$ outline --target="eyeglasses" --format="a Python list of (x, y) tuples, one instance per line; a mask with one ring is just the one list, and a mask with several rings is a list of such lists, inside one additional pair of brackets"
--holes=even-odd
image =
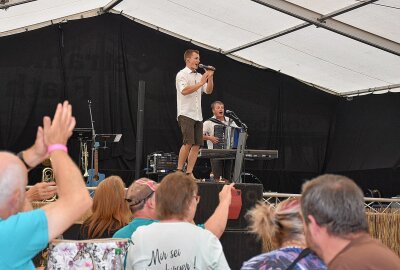
[(196, 200), (197, 205), (198, 204), (200, 200), (200, 195), (193, 195), (193, 196)]

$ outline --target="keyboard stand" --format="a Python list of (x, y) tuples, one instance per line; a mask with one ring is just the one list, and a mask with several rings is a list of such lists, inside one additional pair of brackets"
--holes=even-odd
[(239, 133), (238, 146), (236, 152), (234, 171), (232, 182), (237, 183), (242, 183), (241, 175), (242, 171), (243, 162), (245, 153), (245, 149), (247, 137), (247, 132), (244, 131)]

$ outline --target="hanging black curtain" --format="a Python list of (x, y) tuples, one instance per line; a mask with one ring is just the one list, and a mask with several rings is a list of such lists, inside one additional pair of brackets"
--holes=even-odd
[[(279, 159), (270, 161), (246, 161), (244, 169), (264, 184), (266, 190), (285, 192), (299, 192), (302, 182), (326, 171), (335, 172), (353, 170), (363, 170), (395, 166), (396, 154), (384, 154), (390, 149), (381, 149), (380, 166), (371, 168), (370, 164), (353, 162), (350, 169), (343, 166), (350, 148), (345, 139), (349, 123), (362, 116), (365, 107), (373, 114), (376, 108), (360, 99), (360, 106), (354, 106), (355, 102), (347, 103), (339, 98), (308, 86), (290, 77), (271, 70), (262, 70), (235, 61), (221, 54), (203, 49), (134, 22), (120, 15), (106, 14), (97, 17), (64, 23), (21, 34), (0, 38), (0, 111), (0, 148), (16, 152), (32, 144), (37, 126), (41, 124), (42, 115), (52, 115), (57, 102), (67, 99), (71, 101), (77, 121), (77, 127), (91, 127), (87, 101), (91, 100), (95, 128), (97, 133), (123, 133), (122, 140), (106, 149), (99, 149), (100, 170), (108, 175), (115, 174), (121, 175), (128, 184), (133, 180), (135, 156), (137, 93), (139, 79), (146, 81), (146, 90), (144, 120), (144, 161), (146, 155), (156, 151), (178, 152), (181, 139), (176, 120), (176, 100), (175, 77), (177, 72), (184, 67), (183, 52), (189, 48), (199, 49), (202, 62), (216, 66), (214, 94), (203, 96), (203, 116), (205, 120), (212, 115), (210, 104), (217, 99), (224, 102), (226, 108), (234, 111), (249, 128), (248, 149), (279, 149)], [(390, 110), (382, 100), (382, 106), (388, 110), (386, 115), (375, 114), (376, 121), (391, 114), (394, 120), (387, 126), (379, 122), (379, 128), (391, 128), (396, 125), (396, 119), (391, 111), (398, 111), (395, 100)], [(69, 140), (69, 150), (75, 161), (79, 163), (79, 143), (75, 140)], [(32, 182), (41, 176), (39, 171), (30, 173)], [(205, 163), (199, 160), (199, 169)], [(200, 175), (209, 171), (199, 170)], [(394, 132), (390, 142), (398, 133)], [(367, 147), (366, 143), (359, 147)], [(357, 160), (357, 152), (353, 158)]]
[(350, 177), (355, 180), (368, 196), (369, 190), (378, 190), (384, 198), (399, 195), (400, 191), (399, 185), (400, 177), (400, 96), (397, 92), (380, 95), (371, 95), (356, 97), (349, 101), (341, 100), (335, 114), (336, 118), (333, 125), (334, 129), (328, 149), (326, 172), (339, 173)]
[[(188, 48), (196, 48), (193, 45), (137, 24), (121, 16), (108, 14), (99, 17), (75, 21), (1, 39), (0, 45), (10, 58), (1, 58), (3, 72), (2, 91), (11, 92), (13, 96), (0, 101), (6, 105), (26, 102), (18, 92), (22, 88), (15, 83), (24, 83), (19, 77), (27, 76), (26, 82), (36, 79), (40, 85), (34, 89), (30, 83), (23, 90), (31, 96), (18, 116), (6, 106), (2, 121), (1, 148), (17, 151), (33, 142), (35, 128), (44, 114), (52, 114), (55, 103), (68, 98), (73, 105), (78, 127), (90, 127), (87, 99), (92, 100), (96, 133), (123, 133), (122, 141), (107, 149), (100, 149), (100, 170), (106, 170), (109, 175), (116, 172), (112, 170), (133, 172), (135, 157), (136, 100), (138, 80), (146, 81), (144, 155), (155, 151), (178, 152), (180, 144), (180, 134), (176, 121), (176, 101), (175, 78), (177, 71), (184, 67), (183, 52)], [(217, 53), (208, 51), (200, 48), (202, 61), (217, 66), (215, 78), (215, 91), (211, 96), (205, 95), (203, 101), (204, 119), (211, 116), (210, 104), (217, 99), (223, 101), (226, 107), (235, 111), (249, 127), (248, 149), (279, 149), (279, 160), (246, 162), (246, 168), (258, 175), (266, 185), (276, 189), (285, 188), (286, 184), (295, 191), (300, 185), (292, 185), (306, 174), (312, 176), (321, 172), (321, 163), (324, 158), (333, 108), (337, 102), (337, 98), (309, 87), (289, 77), (273, 71), (257, 69), (237, 62)], [(79, 149), (78, 143), (71, 141), (71, 151), (75, 153), (75, 160), (79, 162), (77, 153)], [(276, 177), (270, 180), (269, 171), (278, 172), (281, 178), (276, 186)], [(127, 173), (124, 181), (129, 181), (132, 174)], [(11, 122), (20, 125), (17, 129), (12, 126)], [(40, 91), (48, 95), (44, 98)]]

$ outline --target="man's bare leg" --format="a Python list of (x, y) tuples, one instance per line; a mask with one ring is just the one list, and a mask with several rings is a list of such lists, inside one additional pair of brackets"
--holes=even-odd
[(192, 146), (193, 145), (187, 144), (183, 144), (181, 147), (179, 154), (178, 161), (178, 165), (177, 170), (183, 170), (184, 163), (185, 163), (188, 157), (190, 150)]
[(186, 172), (189, 174), (191, 174), (193, 171), (194, 166), (197, 160), (198, 155), (200, 147), (199, 145), (192, 145), (192, 146), (189, 153), (188, 158), (188, 163)]

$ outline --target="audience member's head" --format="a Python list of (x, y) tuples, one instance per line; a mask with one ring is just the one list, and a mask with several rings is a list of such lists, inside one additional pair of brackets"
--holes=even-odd
[(92, 214), (85, 222), (85, 226), (87, 226), (87, 238), (101, 238), (102, 235), (110, 235), (115, 231), (129, 223), (131, 218), (131, 213), (127, 203), (125, 200), (125, 184), (119, 176), (110, 176), (103, 180), (98, 186), (93, 199)]
[(257, 205), (247, 213), (247, 217), (249, 220), (250, 226), (250, 230), (258, 236), (262, 241), (264, 251), (268, 250), (270, 246), (269, 243), (272, 243), (273, 248), (279, 248), (283, 246), (287, 243), (293, 243), (295, 242), (299, 244), (305, 245), (305, 241), (303, 229), (303, 223), (301, 215), (300, 202), (299, 198), (290, 198), (278, 204), (275, 208), (262, 202)]
[(360, 188), (351, 180), (345, 176), (325, 174), (303, 184), (301, 204), (305, 225), (305, 232), (307, 243), (316, 253), (328, 263), (335, 253), (327, 254), (326, 249), (328, 245), (338, 253), (340, 245), (334, 246), (339, 241), (349, 241), (355, 236), (359, 234), (368, 232), (368, 224), (366, 219), (363, 194)]
[(156, 207), (157, 217), (161, 220), (172, 219), (185, 220), (191, 222), (194, 217), (199, 199), (198, 193), (198, 186), (192, 177), (180, 172), (179, 172), (169, 174), (163, 178), (156, 191)]
[[(126, 269), (145, 269), (149, 268), (160, 269), (176, 269), (180, 268), (191, 269), (229, 269), (219, 240), (209, 231), (200, 228), (192, 224), (198, 201), (197, 186), (192, 177), (181, 172), (175, 172), (165, 176), (155, 191), (155, 202), (157, 215), (161, 222), (148, 221), (139, 226), (131, 236), (132, 244), (129, 248), (128, 255), (126, 262)], [(150, 196), (151, 192), (149, 189), (146, 195)], [(166, 254), (171, 254), (171, 256), (163, 257)], [(147, 196), (141, 196), (142, 200)]]
[[(134, 218), (131, 223), (115, 233), (113, 237), (122, 238), (131, 237), (138, 227), (142, 226), (141, 222), (137, 222), (137, 219), (145, 220), (146, 225), (156, 222), (157, 217), (156, 210), (156, 202), (155, 195), (159, 185), (155, 182), (146, 178), (141, 178), (132, 183), (128, 189), (125, 197), (129, 204)], [(225, 185), (219, 193), (219, 204), (210, 218), (204, 223), (204, 227), (213, 233), (219, 238), (223, 233), (225, 229), (228, 217), (228, 211), (231, 200), (231, 192), (234, 184), (230, 185)], [(176, 198), (172, 195), (168, 195), (164, 199), (173, 200), (175, 204)], [(178, 203), (178, 207), (182, 208), (182, 204)], [(197, 189), (192, 184), (191, 183), (193, 189)], [(178, 212), (182, 212), (182, 209), (178, 209)], [(178, 174), (173, 174), (175, 178)], [(176, 193), (181, 191), (172, 191)], [(181, 198), (180, 201), (185, 200)]]
[(22, 211), (25, 199), (25, 187), (27, 183), (27, 171), (23, 163), (14, 155), (10, 153), (6, 152), (0, 152), (0, 218), (5, 219), (14, 214), (18, 212)]
[[(134, 215), (143, 210), (147, 212), (149, 206), (148, 202), (154, 198), (154, 194), (157, 188), (157, 183), (147, 178), (140, 178), (132, 183), (127, 190), (125, 197), (128, 202), (131, 211), (133, 215)], [(149, 218), (155, 218), (155, 211), (154, 214)], [(150, 206), (151, 209), (154, 209), (155, 206)]]
[(363, 231), (368, 232), (368, 224), (366, 219), (363, 194), (360, 188), (351, 180), (345, 176), (325, 174), (307, 182), (303, 185), (301, 202), (304, 219), (306, 224), (310, 223), (309, 216), (311, 215), (319, 225), (327, 228), (328, 233), (337, 236), (344, 236), (351, 233)]
[[(326, 270), (326, 267), (320, 258), (306, 248), (306, 242), (304, 232), (303, 220), (301, 213), (300, 198), (290, 198), (274, 206), (266, 204), (262, 202), (248, 212), (247, 217), (249, 218), (251, 231), (257, 235), (262, 240), (263, 248), (265, 253), (258, 255), (243, 263), (242, 269), (313, 269)], [(304, 258), (297, 262), (295, 258)]]

